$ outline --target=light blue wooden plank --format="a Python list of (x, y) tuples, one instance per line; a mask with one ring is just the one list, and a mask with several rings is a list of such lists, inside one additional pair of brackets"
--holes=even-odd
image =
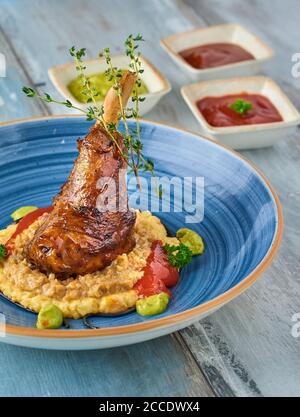
[(20, 67), (5, 38), (2, 32), (0, 30), (0, 52), (5, 56), (6, 66), (6, 77), (0, 77), (0, 122), (7, 121), (13, 119), (19, 119), (25, 117), (29, 117), (37, 115), (40, 115), (43, 110), (38, 102), (28, 100), (25, 95), (21, 93), (21, 89), (24, 84), (29, 83), (23, 71)]
[(150, 342), (119, 348), (95, 351), (77, 352), (65, 352), (28, 349), (0, 344), (0, 396), (7, 396), (164, 396), (197, 395), (204, 396), (213, 395), (203, 380), (199, 381), (199, 370), (189, 355), (185, 354), (178, 343), (170, 335)]

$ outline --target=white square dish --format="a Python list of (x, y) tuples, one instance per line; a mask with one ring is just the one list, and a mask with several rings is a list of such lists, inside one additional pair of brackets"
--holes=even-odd
[[(261, 148), (271, 146), (294, 131), (296, 127), (300, 122), (300, 113), (295, 107), (277, 84), (270, 78), (263, 76), (256, 76), (201, 82), (184, 86), (181, 90), (182, 95), (189, 107), (200, 124), (202, 133), (235, 149), (248, 149)], [(284, 120), (279, 122), (249, 125), (222, 127), (215, 127), (210, 125), (199, 110), (196, 104), (200, 99), (210, 96), (221, 96), (240, 93), (259, 94), (268, 98), (278, 110)]]
[[(223, 24), (175, 34), (165, 38), (160, 41), (162, 46), (179, 66), (186, 71), (197, 80), (205, 80), (257, 74), (261, 70), (264, 63), (272, 58), (274, 54), (273, 50), (260, 39), (256, 36), (238, 24)], [(223, 43), (231, 43), (240, 46), (252, 54), (255, 59), (248, 60), (206, 69), (197, 69), (193, 67), (182, 58), (179, 52), (192, 47), (220, 42)]]
[[(149, 91), (146, 95), (146, 100), (139, 103), (140, 110), (140, 114), (143, 115), (152, 109), (158, 102), (161, 98), (171, 90), (171, 86), (168, 80), (145, 58), (141, 56), (140, 59), (144, 71), (141, 75), (141, 78), (147, 87)], [(68, 88), (68, 84), (78, 76), (74, 63), (68, 63), (62, 65), (56, 66), (48, 69), (48, 74), (50, 79), (57, 90), (64, 98), (70, 100), (75, 105), (80, 108), (85, 109), (91, 105), (77, 101)], [(90, 75), (101, 72), (104, 72), (107, 66), (104, 58), (99, 58), (85, 61), (86, 69), (86, 74)], [(114, 66), (123, 69), (128, 69), (129, 59), (126, 55), (118, 55), (112, 57), (112, 62)], [(127, 106), (132, 106), (132, 101), (130, 100)]]

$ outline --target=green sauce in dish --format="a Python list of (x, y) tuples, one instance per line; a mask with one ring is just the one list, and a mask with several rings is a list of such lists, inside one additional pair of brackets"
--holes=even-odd
[[(96, 101), (103, 101), (106, 94), (109, 89), (112, 85), (112, 82), (107, 80), (105, 73), (95, 73), (88, 77), (92, 87), (98, 92), (98, 96), (95, 97)], [(78, 76), (70, 82), (67, 87), (76, 100), (81, 103), (87, 103), (87, 97), (82, 92), (83, 89), (82, 82)], [(143, 95), (148, 93), (149, 91), (147, 87), (143, 81), (142, 81), (141, 85), (138, 89), (139, 95)]]

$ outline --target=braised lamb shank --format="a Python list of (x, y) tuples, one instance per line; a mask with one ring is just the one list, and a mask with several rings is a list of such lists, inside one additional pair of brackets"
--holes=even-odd
[[(134, 212), (128, 209), (125, 173), (126, 169), (126, 161), (122, 157), (116, 145), (104, 128), (100, 124), (96, 124), (84, 139), (78, 141), (79, 154), (67, 182), (54, 200), (54, 208), (37, 231), (26, 249), (26, 258), (32, 266), (45, 273), (54, 273), (61, 279), (76, 275), (91, 273), (102, 269), (108, 265), (120, 254), (130, 252), (136, 243), (133, 237), (133, 229), (136, 217)], [(96, 207), (100, 195), (106, 191), (109, 179), (115, 180), (117, 185), (115, 199), (117, 204), (123, 198), (123, 210), (109, 211), (99, 211)], [(104, 118), (107, 123), (112, 122), (118, 125), (119, 100), (114, 89), (110, 89), (104, 101)], [(126, 72), (120, 81), (122, 89), (122, 98), (124, 107), (131, 94), (136, 77), (130, 72)], [(127, 152), (120, 134), (114, 134), (115, 139), (123, 153)], [(100, 178), (104, 179), (99, 187)]]

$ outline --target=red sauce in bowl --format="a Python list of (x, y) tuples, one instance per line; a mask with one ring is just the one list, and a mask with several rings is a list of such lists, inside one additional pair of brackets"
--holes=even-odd
[(253, 55), (243, 48), (238, 45), (230, 43), (214, 43), (210, 44), (201, 45), (184, 50), (178, 53), (188, 64), (190, 64), (193, 68), (200, 69), (212, 68), (239, 62), (256, 59)]
[(26, 229), (36, 220), (42, 215), (45, 213), (50, 213), (53, 209), (52, 205), (51, 207), (43, 208), (39, 208), (23, 217), (18, 223), (17, 227), (15, 231), (8, 241), (5, 246), (8, 254), (10, 254), (13, 248), (15, 238)]
[(169, 295), (172, 295), (168, 287), (172, 287), (176, 285), (179, 279), (179, 271), (169, 263), (167, 256), (160, 241), (152, 241), (151, 252), (147, 259), (147, 263), (144, 269), (144, 276), (135, 284), (134, 288), (141, 297), (146, 297), (163, 292), (165, 292)]
[[(283, 121), (282, 117), (276, 108), (267, 97), (256, 94), (249, 94), (243, 93), (236, 95), (229, 95), (218, 97), (206, 97), (200, 100), (196, 103), (198, 108), (206, 120), (211, 126), (218, 127), (249, 125), (267, 123), (271, 123)], [(241, 114), (230, 108), (230, 105), (240, 99), (252, 104), (252, 108), (245, 113)]]

